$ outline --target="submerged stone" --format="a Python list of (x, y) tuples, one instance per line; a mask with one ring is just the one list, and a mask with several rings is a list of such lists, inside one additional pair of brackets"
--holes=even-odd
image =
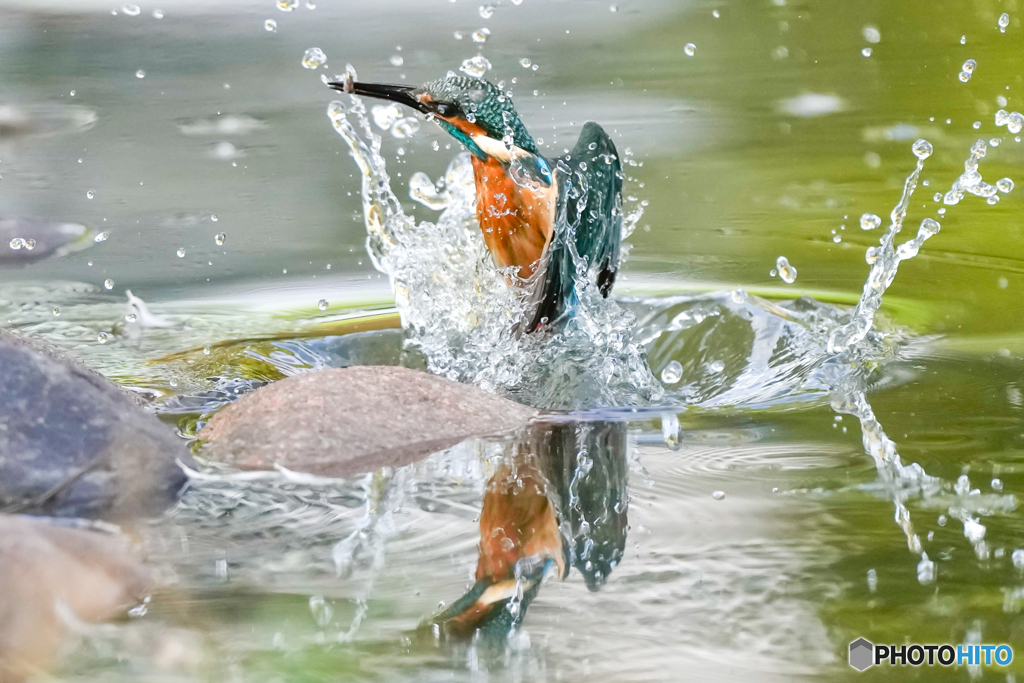
[(387, 466), (398, 467), (474, 436), (494, 435), (523, 426), (534, 416), (534, 410), (471, 386), (403, 367), (357, 366), (294, 375), (247, 394), (218, 413), (199, 433), (205, 457), (244, 469), (271, 469), (276, 465), (298, 471), (327, 476), (347, 476)]
[(151, 576), (133, 556), (124, 538), (117, 534), (68, 527), (22, 516), (0, 515), (0, 625), (0, 681), (13, 682), (36, 676), (52, 663), (76, 623), (96, 622), (125, 615), (130, 608), (143, 602), (151, 587)]
[(143, 514), (159, 512), (171, 502), (186, 480), (176, 460), (192, 465), (193, 459), (173, 430), (143, 410), (129, 392), (42, 343), (0, 330), (0, 512), (24, 512), (66, 517), (110, 517), (124, 519)]

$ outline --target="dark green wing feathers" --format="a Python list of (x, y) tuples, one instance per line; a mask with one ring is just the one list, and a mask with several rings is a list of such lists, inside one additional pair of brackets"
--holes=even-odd
[(556, 165), (560, 196), (555, 232), (548, 247), (545, 270), (542, 274), (535, 297), (539, 302), (528, 330), (533, 332), (539, 325), (556, 320), (575, 300), (574, 284), (578, 275), (570, 244), (574, 245), (577, 255), (587, 264), (586, 275), (596, 283), (603, 296), (607, 297), (613, 285), (619, 264), (622, 224), (621, 197), (622, 177), (621, 166), (614, 143), (597, 123), (587, 122), (570, 156)]

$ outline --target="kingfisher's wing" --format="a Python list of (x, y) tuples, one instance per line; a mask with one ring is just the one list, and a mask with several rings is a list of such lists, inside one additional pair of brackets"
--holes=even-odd
[(612, 287), (619, 264), (622, 227), (621, 195), (622, 179), (621, 166), (614, 143), (602, 128), (593, 121), (584, 125), (580, 138), (566, 161), (569, 171), (556, 174), (561, 189), (555, 230), (548, 248), (548, 257), (537, 297), (539, 301), (529, 332), (545, 321), (553, 321), (565, 311), (574, 298), (574, 285), (577, 269), (569, 246), (570, 241), (575, 244), (577, 254), (587, 262), (587, 272), (606, 298)]

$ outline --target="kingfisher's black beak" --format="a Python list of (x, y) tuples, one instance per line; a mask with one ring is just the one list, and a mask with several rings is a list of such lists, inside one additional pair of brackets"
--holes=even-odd
[(355, 82), (350, 77), (343, 81), (327, 83), (329, 87), (342, 92), (392, 101), (407, 106), (423, 113), (430, 113), (424, 104), (414, 97), (413, 93), (415, 89), (413, 86), (381, 84)]

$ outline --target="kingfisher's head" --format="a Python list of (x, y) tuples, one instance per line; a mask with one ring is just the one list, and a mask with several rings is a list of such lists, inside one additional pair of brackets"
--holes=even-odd
[(449, 73), (446, 77), (416, 86), (377, 84), (356, 82), (350, 77), (343, 81), (328, 83), (330, 87), (339, 91), (393, 101), (415, 109), (431, 118), (481, 160), (496, 160), (507, 165), (517, 160), (529, 176), (547, 186), (551, 184), (551, 170), (547, 163), (539, 154), (535, 142), (520, 120), (510, 98), (489, 81)]

